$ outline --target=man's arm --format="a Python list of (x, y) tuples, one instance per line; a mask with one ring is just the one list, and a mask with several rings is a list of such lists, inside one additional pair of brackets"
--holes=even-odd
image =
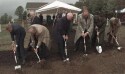
[(15, 36), (13, 32), (10, 32), (12, 42), (13, 41), (15, 41)]
[(35, 42), (34, 37), (35, 36), (31, 35), (31, 41), (30, 45), (34, 48), (35, 46)]
[(94, 25), (93, 14), (90, 19), (91, 19), (90, 24), (90, 26), (88, 30), (88, 33), (91, 33), (93, 31)]
[(115, 36), (117, 34), (119, 30), (121, 25), (121, 21), (119, 19), (116, 30), (115, 31)]
[(36, 48), (38, 49), (40, 46), (42, 42), (43, 38), (42, 32), (38, 38), (38, 42)]
[(106, 24), (106, 20), (104, 21), (103, 22), (101, 28), (99, 30), (100, 33), (104, 31), (105, 31)]
[(84, 33), (84, 28), (83, 30), (82, 25), (81, 20), (82, 22), (80, 15), (78, 17), (78, 27), (82, 33), (83, 31)]
[(12, 42), (11, 46), (14, 52), (15, 50), (15, 44), (14, 33), (12, 32), (10, 33)]
[(61, 21), (63, 20), (59, 20), (58, 27), (59, 32), (61, 35), (65, 35), (65, 31), (64, 26), (65, 25), (64, 22)]

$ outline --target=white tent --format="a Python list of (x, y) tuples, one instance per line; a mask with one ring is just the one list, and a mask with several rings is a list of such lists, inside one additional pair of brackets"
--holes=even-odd
[(119, 11), (122, 13), (125, 13), (125, 8)]
[(63, 2), (58, 1), (54, 1), (54, 2), (44, 6), (37, 10), (36, 11), (36, 12), (47, 13), (52, 13), (53, 12), (54, 14), (57, 9), (60, 10), (64, 10), (62, 9), (67, 10), (74, 12), (78, 12), (82, 10), (76, 7)]

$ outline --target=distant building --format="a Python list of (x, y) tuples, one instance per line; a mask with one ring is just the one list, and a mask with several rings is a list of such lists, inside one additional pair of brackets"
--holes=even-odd
[(38, 8), (47, 4), (49, 3), (41, 2), (27, 2), (26, 6), (27, 12), (34, 11), (38, 9)]

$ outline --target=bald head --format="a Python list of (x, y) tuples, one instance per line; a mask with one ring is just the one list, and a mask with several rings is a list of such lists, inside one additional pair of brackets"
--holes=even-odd
[(72, 20), (73, 18), (73, 14), (72, 13), (68, 13), (67, 16), (67, 18), (68, 20)]

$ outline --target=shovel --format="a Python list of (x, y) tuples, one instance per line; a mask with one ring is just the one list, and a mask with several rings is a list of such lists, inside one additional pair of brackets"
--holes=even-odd
[(69, 58), (66, 57), (68, 56), (67, 49), (67, 40), (65, 40), (65, 48), (66, 60), (65, 58), (64, 62), (69, 61)]
[[(98, 50), (98, 53), (102, 53), (102, 48), (99, 44), (99, 35), (97, 34), (97, 38), (98, 45), (96, 47), (97, 52)], [(98, 29), (97, 28), (97, 32), (98, 33)]]
[(123, 49), (122, 48), (118, 42), (117, 37), (115, 37), (115, 36), (111, 34), (115, 41), (118, 46), (117, 49), (119, 50)]
[[(16, 52), (14, 50), (14, 58), (17, 65), (14, 67), (16, 71), (17, 70), (21, 70), (21, 65), (18, 65), (17, 57), (16, 56)], [(18, 47), (16, 46), (13, 48), (16, 49)]]
[(84, 56), (88, 56), (88, 54), (86, 52), (86, 45), (85, 36), (84, 39), (84, 52), (85, 52)]
[(41, 62), (40, 58), (38, 54), (35, 50), (34, 48), (34, 51), (38, 59), (38, 62), (36, 63), (40, 63)]
[(41, 61), (39, 56), (37, 52), (35, 52), (36, 55), (38, 59), (38, 62), (36, 63), (40, 63)]
[(36, 50), (35, 52), (35, 48), (31, 45), (30, 45), (34, 50), (35, 53), (38, 59), (38, 62), (36, 63), (40, 63), (41, 62), (40, 57), (37, 52)]

